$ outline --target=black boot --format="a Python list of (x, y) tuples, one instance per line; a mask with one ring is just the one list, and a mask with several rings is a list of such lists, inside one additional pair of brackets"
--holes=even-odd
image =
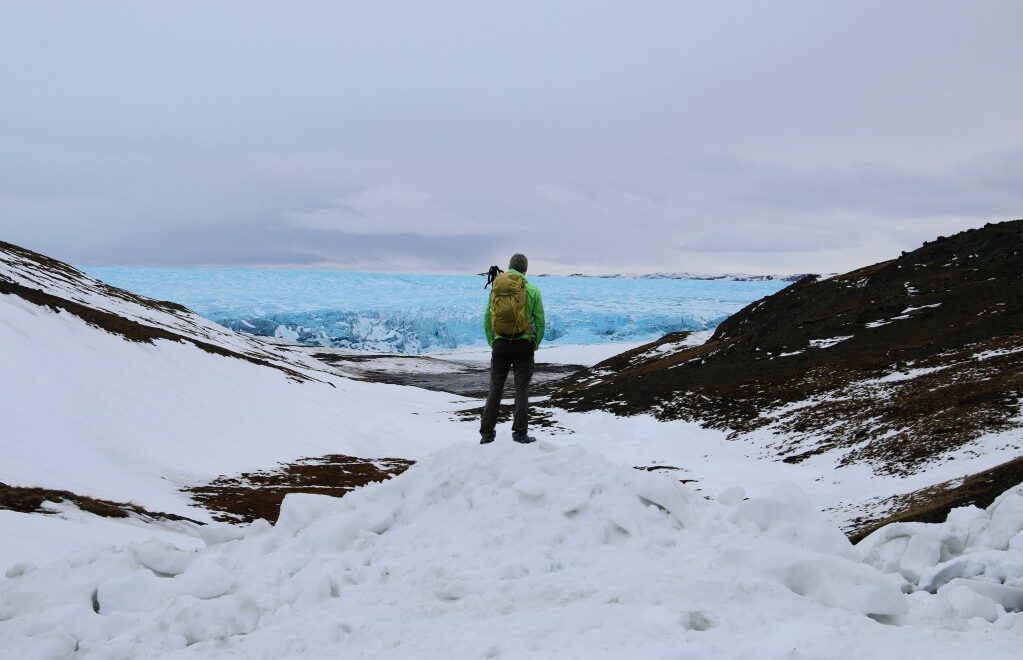
[(481, 435), (480, 444), (488, 444), (494, 442), (496, 435)]
[(535, 442), (536, 438), (528, 435), (527, 433), (523, 435), (513, 436), (513, 441), (523, 444), (527, 444)]

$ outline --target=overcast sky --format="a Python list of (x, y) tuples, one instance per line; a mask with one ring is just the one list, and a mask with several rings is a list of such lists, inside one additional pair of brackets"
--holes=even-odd
[(1023, 214), (1023, 1), (830, 2), (521, 2), (208, 2), (5, 2), (0, 13), (0, 237), (78, 264), (301, 265), (367, 270), (478, 272), (520, 250), (531, 257), (531, 272), (728, 271), (774, 273), (842, 271), (895, 256), (935, 236)]

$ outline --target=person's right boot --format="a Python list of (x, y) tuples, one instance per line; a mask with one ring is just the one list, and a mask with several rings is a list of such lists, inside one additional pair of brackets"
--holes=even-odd
[(513, 436), (513, 441), (519, 443), (523, 444), (527, 444), (535, 442), (536, 438), (528, 435), (528, 434)]
[(492, 435), (487, 435), (481, 434), (480, 444), (488, 444), (494, 442), (495, 438), (496, 438), (496, 434)]

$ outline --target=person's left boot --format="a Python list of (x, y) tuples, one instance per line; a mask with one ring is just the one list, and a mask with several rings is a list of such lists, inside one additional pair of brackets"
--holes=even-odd
[(522, 434), (524, 435), (513, 436), (513, 441), (519, 443), (523, 444), (527, 444), (535, 442), (537, 438), (527, 435), (529, 434)]
[(480, 444), (488, 444), (494, 442), (496, 435), (481, 435)]

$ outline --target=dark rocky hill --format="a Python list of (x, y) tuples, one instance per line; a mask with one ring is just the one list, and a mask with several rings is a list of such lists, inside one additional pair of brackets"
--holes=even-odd
[[(675, 334), (607, 361), (576, 377), (550, 399), (553, 405), (576, 411), (603, 409), (622, 415), (649, 413), (663, 419), (685, 419), (732, 431), (736, 437), (757, 430), (775, 431), (777, 458), (794, 463), (830, 449), (841, 452), (840, 464), (865, 463), (881, 474), (910, 474), (959, 452), (976, 451), (982, 435), (1023, 428), (1023, 220), (1015, 220), (940, 238), (898, 258), (827, 279), (809, 275), (782, 291), (754, 303), (723, 322), (705, 344), (686, 348)], [(1023, 434), (1008, 433), (1009, 442), (1020, 442)]]

